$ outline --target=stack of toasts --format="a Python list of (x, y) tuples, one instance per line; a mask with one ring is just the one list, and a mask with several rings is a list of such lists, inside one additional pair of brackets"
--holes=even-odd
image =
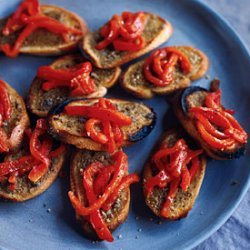
[[(192, 82), (204, 76), (208, 69), (209, 64), (207, 56), (201, 51), (189, 46), (171, 46), (155, 49), (167, 41), (173, 32), (173, 27), (169, 22), (154, 14), (145, 12), (124, 12), (120, 15), (116, 14), (96, 32), (89, 31), (85, 22), (77, 15), (57, 6), (40, 5), (38, 0), (23, 0), (14, 14), (0, 21), (0, 49), (6, 56), (15, 57), (22, 53), (42, 56), (63, 55), (51, 64), (39, 67), (36, 76), (31, 84), (26, 106), (21, 96), (5, 82), (0, 79), (0, 152), (3, 157), (0, 166), (0, 197), (19, 202), (35, 197), (45, 191), (54, 182), (66, 160), (70, 156), (70, 182), (71, 190), (68, 195), (84, 233), (91, 238), (113, 242), (112, 232), (128, 217), (130, 199), (130, 184), (139, 182), (139, 175), (129, 173), (128, 158), (122, 149), (143, 139), (150, 134), (155, 125), (157, 112), (143, 103), (104, 97), (110, 88), (119, 81), (122, 88), (138, 98), (148, 99), (158, 95), (166, 96), (183, 128), (176, 128), (166, 131), (144, 168), (142, 184), (146, 203), (155, 215), (166, 219), (175, 220), (186, 216), (193, 205), (199, 192), (206, 169), (206, 155), (220, 160), (237, 158), (243, 155), (247, 141), (247, 134), (233, 116), (233, 111), (225, 109), (221, 104), (221, 94), (218, 81), (214, 81), (209, 90), (198, 87), (188, 87)], [(149, 52), (151, 53), (148, 57), (129, 66), (122, 72), (121, 66)], [(31, 126), (26, 108), (36, 122), (35, 126)]]

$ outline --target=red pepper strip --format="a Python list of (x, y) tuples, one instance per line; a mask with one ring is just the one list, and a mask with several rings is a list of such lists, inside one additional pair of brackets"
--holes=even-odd
[(113, 165), (109, 165), (107, 166), (106, 166), (99, 172), (94, 181), (93, 187), (94, 191), (97, 196), (102, 195), (104, 193), (105, 189), (109, 182), (115, 170)]
[(190, 176), (190, 182), (191, 184), (194, 179), (200, 168), (200, 162), (199, 157), (194, 157), (191, 162), (191, 166), (189, 170)]
[(98, 132), (97, 128), (95, 127), (102, 125), (102, 122), (100, 120), (94, 119), (89, 119), (85, 124), (85, 128), (88, 136), (93, 140), (98, 142), (102, 144), (104, 144), (108, 143), (108, 137), (104, 134), (102, 132)]
[(142, 37), (138, 37), (137, 39), (131, 42), (129, 42), (125, 40), (121, 39), (117, 39), (114, 41), (113, 42), (114, 49), (117, 51), (137, 51), (143, 48), (145, 45), (144, 39)]
[(72, 204), (78, 214), (84, 216), (89, 215), (95, 211), (101, 208), (104, 203), (108, 198), (114, 191), (115, 189), (119, 184), (127, 168), (127, 157), (122, 151), (118, 151), (120, 152), (117, 152), (117, 161), (115, 164), (115, 171), (111, 181), (110, 182), (107, 186), (104, 193), (99, 197), (97, 201), (96, 201), (88, 207), (83, 206), (79, 200), (74, 194), (72, 191), (69, 191), (68, 194)]
[(109, 121), (105, 121), (105, 119), (102, 123), (103, 125), (104, 133), (107, 137), (108, 139), (107, 148), (108, 146), (107, 151), (111, 154), (115, 152), (117, 145), (116, 147), (116, 143), (114, 137), (113, 131), (111, 125)]
[(49, 155), (50, 158), (54, 158), (59, 156), (65, 152), (66, 150), (66, 145), (63, 143), (61, 143), (59, 147), (56, 149), (50, 152)]
[(185, 165), (182, 166), (181, 181), (180, 186), (185, 193), (190, 185), (191, 181), (190, 171), (189, 173), (189, 171)]
[[(90, 164), (87, 168), (83, 173), (83, 184), (86, 192), (86, 196), (90, 206), (96, 202), (97, 200), (96, 194), (94, 193), (93, 186), (93, 175), (100, 171), (103, 166), (101, 163), (97, 162)], [(100, 210), (94, 210), (90, 215), (90, 221), (99, 238), (111, 242), (113, 241), (113, 238), (107, 226), (104, 222), (100, 212)]]
[(23, 27), (24, 25), (22, 21), (22, 16), (28, 16), (26, 15), (32, 16), (37, 15), (39, 12), (39, 4), (38, 0), (24, 0), (19, 6), (18, 8), (12, 16), (8, 19), (7, 23), (2, 32), (3, 34), (3, 35), (7, 36), (15, 32)]
[(47, 91), (51, 90), (52, 89), (63, 87), (69, 87), (69, 82), (65, 81), (47, 81), (43, 83), (42, 86), (42, 90)]
[(146, 183), (145, 184), (146, 196), (149, 196), (152, 192), (154, 187), (157, 186), (161, 187), (162, 188), (166, 187), (167, 185), (171, 180), (171, 178), (169, 174), (168, 175), (164, 169), (163, 169), (156, 175), (148, 179)]
[(3, 176), (7, 175), (16, 171), (21, 168), (25, 166), (30, 166), (31, 162), (33, 162), (33, 157), (31, 156), (24, 156), (20, 158), (13, 161), (8, 161), (1, 163), (0, 164), (0, 177)]
[(171, 175), (177, 178), (178, 177), (181, 175), (183, 168), (185, 165), (186, 159), (188, 154), (187, 151), (187, 146), (185, 145), (183, 145), (180, 151), (177, 152), (171, 155), (171, 161), (169, 165), (169, 168), (171, 172)]
[(203, 125), (203, 124), (198, 121), (197, 122), (197, 128), (202, 137), (205, 141), (207, 143), (211, 146), (216, 149), (220, 149), (222, 150), (231, 146), (235, 143), (234, 139), (229, 138), (227, 139), (219, 139), (213, 136), (209, 133), (208, 133), (206, 129)]
[(112, 126), (112, 130), (114, 135), (114, 139), (116, 143), (116, 145), (119, 149), (120, 146), (122, 146), (124, 138), (124, 135), (122, 129), (116, 124), (112, 123), (111, 126)]
[(9, 150), (9, 143), (7, 135), (5, 131), (1, 128), (0, 129), (0, 152), (8, 152)]
[(8, 56), (12, 57), (16, 57), (19, 53), (21, 47), (26, 38), (34, 32), (34, 31), (38, 29), (43, 28), (55, 34), (62, 36), (65, 41), (69, 38), (65, 37), (67, 36), (69, 32), (76, 34), (80, 34), (81, 31), (67, 27), (63, 24), (59, 22), (52, 18), (50, 18), (46, 16), (44, 16), (39, 17), (35, 17), (30, 19), (31, 21), (23, 30), (18, 37), (12, 49), (9, 44), (6, 44), (2, 45), (2, 51)]
[(231, 136), (237, 141), (241, 143), (247, 143), (247, 140), (248, 136), (246, 132), (240, 125), (237, 121), (231, 114), (226, 111), (222, 111), (222, 114), (228, 119), (231, 124), (233, 128), (234, 129), (227, 129), (225, 130), (225, 134), (229, 134)]
[(163, 217), (167, 218), (169, 214), (170, 210), (170, 205), (172, 204), (174, 197), (175, 197), (178, 190), (178, 187), (180, 182), (180, 178), (175, 178), (177, 179), (172, 180), (170, 184), (170, 191), (169, 189), (168, 195), (161, 209), (160, 214)]
[(130, 184), (139, 182), (139, 176), (136, 174), (131, 174), (129, 175), (124, 177), (117, 188), (115, 190), (109, 197), (103, 205), (102, 208), (104, 211), (108, 211), (112, 206), (118, 197), (121, 192), (130, 185)]
[(12, 112), (12, 107), (9, 97), (8, 93), (7, 88), (4, 82), (0, 79), (0, 99), (1, 103), (3, 106), (4, 113), (1, 114), (4, 114), (2, 118), (8, 120), (10, 119)]
[(4, 108), (2, 103), (0, 103), (0, 128), (2, 126), (4, 118)]
[(66, 106), (65, 109), (66, 113), (70, 115), (77, 116), (82, 116), (90, 118), (98, 119), (103, 121), (108, 120), (115, 123), (120, 126), (127, 126), (131, 124), (132, 123), (132, 119), (124, 114), (120, 112), (99, 107), (91, 106)]

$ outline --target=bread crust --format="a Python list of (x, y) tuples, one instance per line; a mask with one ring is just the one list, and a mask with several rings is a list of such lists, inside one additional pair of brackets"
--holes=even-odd
[[(31, 85), (29, 90), (29, 94), (27, 104), (28, 109), (34, 114), (40, 117), (46, 117), (50, 109), (54, 106), (69, 98), (70, 98), (68, 88), (58, 88), (48, 91), (44, 92), (41, 87), (43, 80), (37, 77), (33, 81)], [(95, 98), (102, 97), (107, 94), (107, 89), (113, 86), (117, 81), (121, 72), (121, 67), (112, 68), (114, 69), (103, 70), (93, 67), (92, 76), (97, 86), (97, 90), (93, 93), (83, 97), (86, 98)], [(73, 55), (67, 55), (60, 58), (54, 61), (50, 66), (53, 68), (64, 68), (69, 65), (73, 65), (88, 60), (81, 55), (75, 54)]]
[[(186, 192), (183, 192), (179, 187), (177, 194), (172, 203), (170, 207), (170, 213), (168, 217), (163, 219), (173, 220), (177, 220), (181, 218), (186, 217), (188, 213), (192, 208), (197, 197), (205, 174), (206, 164), (206, 159), (203, 154), (201, 157), (200, 155), (201, 166), (200, 171), (195, 178)], [(143, 188), (145, 199), (147, 205), (155, 215), (160, 217), (160, 210), (163, 203), (165, 199), (168, 189), (163, 189), (156, 187), (153, 189), (153, 193), (148, 197), (146, 197), (146, 193), (145, 186), (146, 181), (153, 176), (153, 165), (149, 160), (144, 167), (143, 178)], [(172, 146), (178, 139), (183, 138), (184, 132), (178, 129), (173, 129), (168, 131), (163, 135), (157, 148), (158, 149), (161, 144), (165, 142)]]
[[(86, 201), (86, 197), (84, 191), (81, 180), (79, 177), (80, 173), (78, 164), (79, 162), (79, 158), (81, 158), (83, 162), (86, 161), (86, 164), (80, 164), (83, 168), (92, 162), (96, 160), (105, 156), (105, 159), (107, 154), (102, 152), (88, 152), (88, 150), (82, 150), (76, 149), (73, 153), (71, 158), (70, 177), (70, 185), (71, 189), (77, 196), (84, 205)], [(125, 221), (128, 215), (130, 202), (130, 188), (128, 187), (122, 191), (123, 195), (121, 195), (117, 198), (122, 199), (119, 203), (122, 206), (118, 208), (118, 212), (115, 212), (114, 208), (111, 209), (109, 213), (113, 214), (109, 216), (113, 219), (106, 219), (104, 216), (104, 220), (111, 233), (121, 224)], [(100, 240), (89, 222), (85, 218), (84, 216), (80, 216), (76, 213), (76, 218), (78, 222), (81, 226), (83, 233), (89, 238), (93, 240)], [(91, 154), (91, 158), (89, 158), (89, 154)]]
[(82, 31), (82, 36), (75, 36), (75, 40), (73, 41), (65, 42), (61, 42), (57, 45), (51, 46), (43, 46), (35, 45), (37, 46), (31, 45), (23, 45), (20, 49), (20, 53), (28, 54), (32, 55), (41, 56), (53, 56), (60, 55), (77, 50), (80, 42), (81, 43), (83, 35), (87, 34), (88, 30), (87, 24), (85, 22), (81, 17), (76, 14), (69, 11), (61, 7), (52, 5), (41, 5), (41, 11), (45, 14), (48, 10), (52, 10), (58, 13), (62, 14), (63, 13), (66, 17), (67, 15), (67, 21), (69, 24), (71, 20), (72, 21), (77, 24)]
[[(185, 53), (190, 60), (192, 67), (191, 71), (188, 75), (184, 75), (178, 68), (175, 68), (174, 77), (176, 78), (170, 84), (165, 87), (156, 87), (147, 80), (144, 76), (143, 69), (146, 59), (138, 62), (128, 67), (123, 73), (120, 79), (121, 85), (124, 89), (137, 97), (144, 99), (148, 99), (153, 98), (155, 94), (160, 95), (165, 95), (170, 94), (178, 90), (183, 89), (189, 86), (191, 82), (200, 78), (204, 76), (208, 69), (209, 65), (209, 60), (205, 54), (201, 51), (197, 49), (190, 46), (172, 46), (177, 49)], [(193, 59), (196, 58), (196, 61)]]
[[(143, 55), (157, 47), (163, 43), (167, 41), (172, 34), (173, 32), (173, 28), (171, 24), (169, 22), (158, 16), (157, 15), (158, 21), (162, 23), (162, 26), (160, 30), (155, 37), (150, 40), (144, 48), (138, 51), (134, 52), (129, 52), (123, 53), (123, 55), (119, 58), (121, 59), (113, 60), (109, 63), (103, 63), (100, 59), (100, 55), (99, 51), (94, 48), (92, 43), (91, 42), (99, 31), (97, 31), (93, 33), (89, 33), (84, 37), (83, 41), (83, 45), (82, 47), (85, 53), (89, 56), (91, 60), (97, 67), (102, 68), (111, 68), (122, 65), (130, 61)], [(150, 16), (156, 16), (156, 15), (149, 13), (145, 13), (149, 19)], [(147, 22), (146, 27), (148, 24)]]

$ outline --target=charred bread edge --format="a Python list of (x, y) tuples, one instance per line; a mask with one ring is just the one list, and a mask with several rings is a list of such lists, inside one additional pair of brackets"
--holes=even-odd
[[(131, 142), (135, 142), (140, 140), (147, 136), (152, 130), (154, 128), (156, 121), (156, 114), (153, 109), (147, 106), (151, 111), (153, 115), (152, 122), (150, 125), (142, 127), (141, 129), (134, 134), (129, 136), (129, 138), (128, 138)], [(48, 114), (47, 119), (48, 124), (50, 124), (50, 120), (51, 116), (56, 115), (57, 115), (63, 112), (65, 106), (72, 102), (77, 101), (91, 100), (92, 99), (80, 98), (72, 98), (65, 101), (54, 107), (50, 110)], [(49, 126), (50, 130), (49, 132), (50, 134), (54, 135), (52, 126)]]
[[(190, 120), (187, 122), (193, 122), (188, 118), (187, 118), (188, 108), (189, 110), (188, 104), (186, 100), (187, 96), (188, 96), (197, 91), (204, 91), (208, 92), (210, 91), (206, 89), (198, 86), (192, 86), (188, 88), (187, 88), (180, 93), (179, 101), (177, 105), (177, 112), (178, 112), (180, 116), (184, 118), (185, 117)], [(216, 159), (235, 159), (240, 157), (245, 154), (246, 149), (245, 145), (241, 146), (243, 147), (237, 148), (235, 152), (224, 152), (217, 150), (213, 150), (207, 147), (203, 147), (208, 153), (208, 154)], [(202, 144), (202, 140), (203, 139), (199, 140), (200, 144)], [(182, 120), (182, 118), (179, 119)]]

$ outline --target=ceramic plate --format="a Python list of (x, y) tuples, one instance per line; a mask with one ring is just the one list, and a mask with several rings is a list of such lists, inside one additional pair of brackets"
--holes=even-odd
[[(205, 177), (198, 199), (188, 217), (179, 221), (171, 222), (165, 221), (161, 223), (149, 210), (145, 205), (140, 187), (136, 186), (131, 187), (132, 199), (128, 220), (114, 232), (115, 241), (111, 244), (105, 242), (93, 243), (85, 238), (80, 232), (74, 217), (74, 212), (67, 196), (69, 188), (68, 176), (64, 178), (58, 178), (51, 188), (42, 195), (32, 200), (19, 204), (4, 202), (0, 203), (0, 248), (5, 249), (124, 249), (188, 249), (194, 247), (218, 229), (227, 219), (239, 203), (249, 185), (249, 171), (250, 154), (248, 150), (245, 157), (238, 160), (230, 161), (209, 161)], [(221, 86), (223, 95), (222, 100), (226, 107), (237, 110), (236, 116), (249, 133), (250, 131), (250, 117), (249, 113), (250, 101), (250, 91), (249, 78), (250, 60), (248, 52), (240, 39), (226, 22), (207, 7), (198, 1), (190, 0), (129, 0), (125, 1), (109, 0), (94, 0), (88, 1), (70, 0), (55, 0), (51, 1), (40, 1), (44, 3), (57, 4), (70, 10), (85, 18), (91, 29), (96, 29), (109, 19), (114, 13), (120, 13), (125, 10), (134, 11), (142, 10), (156, 13), (170, 21), (174, 28), (174, 34), (165, 45), (189, 45), (199, 48), (208, 55), (211, 65), (208, 73), (209, 79), (203, 78), (193, 84), (207, 87), (212, 78), (217, 77), (221, 80)], [(144, 163), (157, 140), (165, 129), (173, 125), (176, 121), (164, 97), (144, 102), (154, 108), (158, 117), (156, 127), (149, 136), (142, 141), (125, 150), (129, 157), (129, 167), (131, 172), (141, 172)], [(43, 58), (27, 56), (21, 56), (13, 60), (0, 54), (0, 77), (8, 82), (20, 93), (25, 97), (38, 67), (52, 62), (54, 58)], [(0, 13), (1, 17), (11, 13), (17, 5), (17, 0), (0, 0)], [(114, 96), (134, 100), (118, 86), (110, 91), (110, 96)]]

